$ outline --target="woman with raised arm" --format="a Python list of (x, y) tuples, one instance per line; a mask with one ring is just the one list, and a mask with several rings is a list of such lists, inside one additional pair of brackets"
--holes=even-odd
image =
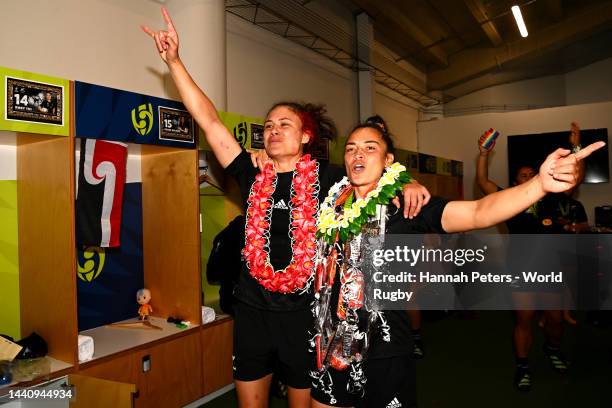
[[(313, 159), (303, 151), (317, 138), (332, 138), (336, 132), (334, 124), (325, 114), (325, 109), (320, 106), (290, 102), (278, 103), (269, 110), (264, 125), (264, 148), (271, 160), (260, 172), (221, 121), (213, 104), (193, 80), (179, 57), (179, 38), (168, 12), (162, 7), (162, 13), (168, 29), (156, 32), (147, 27), (141, 27), (154, 40), (161, 58), (166, 63), (183, 102), (205, 134), (207, 141), (220, 164), (238, 181), (244, 202), (246, 217), (245, 245), (242, 252), (244, 260), (236, 294), (239, 303), (235, 306), (233, 364), (234, 376), (240, 407), (267, 407), (272, 372), (279, 369), (288, 386), (288, 400), (291, 407), (310, 407), (310, 360), (308, 352), (308, 331), (312, 326), (311, 303), (313, 299), (310, 287), (314, 270), (316, 218), (320, 199), (342, 175), (341, 169)], [(413, 217), (430, 196), (420, 185), (404, 189), (405, 211)]]
[(333, 186), (321, 207), (317, 230), (319, 250), (316, 263), (315, 292), (315, 334), (312, 341), (317, 367), (313, 372), (313, 407), (339, 406), (344, 407), (395, 407), (410, 408), (416, 406), (416, 380), (408, 315), (402, 310), (381, 311), (367, 296), (366, 282), (371, 281), (364, 273), (369, 254), (381, 234), (442, 233), (460, 232), (489, 227), (506, 220), (524, 210), (550, 192), (560, 192), (573, 188), (578, 178), (578, 162), (603, 145), (601, 141), (571, 155), (569, 150), (559, 149), (547, 157), (537, 175), (521, 185), (493, 193), (477, 201), (448, 201), (434, 196), (416, 219), (406, 219), (387, 210), (389, 199), (410, 179), (404, 166), (394, 162), (393, 144), (387, 132), (379, 126), (366, 124), (355, 128), (346, 143), (344, 160), (348, 177)]
[[(566, 194), (571, 193), (571, 189), (562, 194), (550, 194), (504, 222), (510, 234), (544, 234), (559, 233), (554, 227), (557, 223), (557, 217), (552, 217), (553, 211), (562, 201), (567, 202)], [(537, 311), (532, 309), (515, 310), (515, 321), (513, 331), (513, 341), (516, 367), (513, 382), (518, 390), (524, 392), (530, 391), (532, 384), (532, 377), (528, 357), (533, 341), (533, 324)], [(571, 319), (569, 312), (565, 313), (560, 310), (543, 310), (542, 315), (542, 326), (544, 330), (545, 343), (543, 349), (553, 368), (560, 373), (565, 373), (568, 367), (566, 359), (561, 349), (563, 331), (562, 316), (566, 316)], [(477, 164), (476, 179), (479, 187), (484, 194), (490, 194), (503, 190), (495, 182), (489, 179), (488, 172), (489, 157), (495, 148), (495, 139), (489, 144), (485, 144), (488, 135), (486, 131), (479, 139), (478, 143), (479, 153)], [(516, 304), (536, 304), (537, 294), (529, 285), (521, 285), (515, 282), (513, 290), (512, 298)], [(536, 169), (524, 163), (515, 170), (513, 185), (521, 185), (527, 182), (536, 175)], [(580, 148), (580, 129), (576, 123), (572, 123), (569, 140), (573, 152), (578, 152)], [(578, 185), (583, 176), (583, 163), (580, 163)], [(587, 220), (583, 209), (579, 221)], [(587, 223), (581, 224), (579, 228), (585, 228)]]

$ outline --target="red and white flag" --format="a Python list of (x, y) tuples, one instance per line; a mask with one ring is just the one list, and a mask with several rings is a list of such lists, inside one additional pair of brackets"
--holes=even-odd
[(78, 189), (76, 203), (76, 239), (78, 244), (86, 246), (111, 247), (118, 247), (120, 243), (120, 232), (123, 190), (126, 178), (127, 144), (119, 142), (90, 139), (81, 139), (81, 148), (79, 164), (79, 172)]

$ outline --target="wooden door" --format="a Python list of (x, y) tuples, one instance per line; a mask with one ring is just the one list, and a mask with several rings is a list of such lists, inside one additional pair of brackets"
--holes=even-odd
[(132, 408), (134, 405), (134, 395), (136, 392), (136, 386), (132, 384), (106, 380), (88, 376), (72, 374), (68, 376), (68, 383), (73, 385), (75, 394), (70, 403), (70, 408), (106, 408), (110, 407), (119, 408)]

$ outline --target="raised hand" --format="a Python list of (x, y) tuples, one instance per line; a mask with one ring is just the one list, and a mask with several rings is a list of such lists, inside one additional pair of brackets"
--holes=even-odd
[(259, 168), (260, 171), (263, 171), (265, 166), (269, 162), (273, 162), (269, 157), (264, 149), (260, 149), (258, 150), (246, 150), (250, 155), (251, 160), (254, 167)]
[(478, 145), (479, 149), (481, 155), (488, 155), (493, 149), (495, 145), (496, 140), (493, 140), (489, 147), (487, 148), (483, 146), (483, 142), (487, 137), (487, 135), (488, 131), (485, 131), (481, 136), (478, 141)]
[(166, 30), (155, 31), (146, 26), (141, 25), (141, 29), (147, 34), (153, 38), (161, 58), (167, 64), (175, 62), (179, 60), (178, 47), (179, 49), (179, 38), (168, 12), (165, 7), (161, 7), (162, 14), (166, 25)]
[(597, 150), (606, 145), (603, 141), (593, 143), (574, 154), (569, 150), (560, 148), (549, 155), (539, 169), (539, 176), (541, 185), (544, 191), (548, 193), (564, 192), (574, 187), (580, 179), (580, 161), (584, 159)]

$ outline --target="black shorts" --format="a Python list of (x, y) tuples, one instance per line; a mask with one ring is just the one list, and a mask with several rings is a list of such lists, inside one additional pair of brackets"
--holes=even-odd
[(288, 386), (301, 389), (310, 388), (311, 382), (309, 375), (311, 359), (308, 349), (309, 333), (313, 326), (313, 318), (310, 310), (303, 310), (287, 312), (277, 312), (258, 309), (242, 303), (238, 302), (235, 307), (233, 342), (233, 376), (235, 380), (244, 381), (254, 381), (276, 371)]
[(317, 401), (324, 404), (341, 407), (376, 408), (416, 408), (416, 373), (415, 362), (411, 355), (396, 357), (366, 360), (364, 364), (364, 371), (366, 379), (364, 396), (350, 394), (347, 390), (349, 374), (349, 369), (340, 372), (330, 368), (320, 382), (312, 383), (311, 396)]

